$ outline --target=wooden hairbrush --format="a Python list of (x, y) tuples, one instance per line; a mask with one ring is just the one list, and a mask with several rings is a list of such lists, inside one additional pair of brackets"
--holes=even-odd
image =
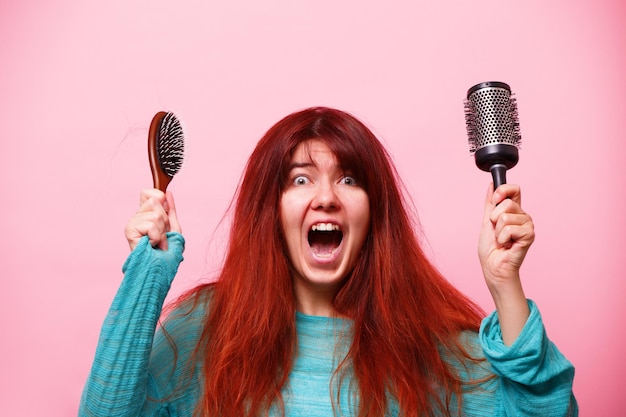
[(184, 138), (182, 128), (180, 122), (173, 113), (161, 111), (156, 114), (153, 118), (150, 126), (148, 138), (148, 152), (154, 187), (164, 192), (174, 176), (178, 173), (182, 166), (184, 154)]

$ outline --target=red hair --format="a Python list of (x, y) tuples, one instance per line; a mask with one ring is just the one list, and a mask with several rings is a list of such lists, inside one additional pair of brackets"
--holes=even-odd
[(367, 192), (370, 204), (371, 224), (360, 258), (334, 299), (335, 311), (354, 320), (354, 335), (346, 361), (335, 375), (342, 377), (342, 369), (350, 362), (358, 388), (359, 416), (384, 416), (390, 394), (396, 399), (403, 415), (434, 415), (433, 407), (445, 413), (454, 394), (461, 399), (462, 385), (455, 373), (441, 357), (441, 348), (453, 352), (463, 358), (471, 359), (458, 341), (459, 333), (465, 330), (477, 331), (483, 314), (479, 308), (444, 279), (422, 251), (401, 190), (401, 183), (386, 151), (370, 130), (353, 116), (339, 110), (317, 107), (295, 112), (281, 120), (264, 135), (250, 157), (236, 196), (230, 237), (223, 268), (217, 281), (194, 289), (186, 297), (207, 295), (210, 300), (204, 327), (194, 358), (203, 360), (204, 392), (197, 409), (200, 414), (214, 416), (254, 416), (265, 414), (272, 404), (282, 406), (281, 390), (286, 383), (296, 354), (295, 301), (289, 262), (278, 217), (280, 198), (284, 188), (291, 156), (298, 144), (310, 139), (321, 139), (331, 148), (342, 167), (352, 173)]

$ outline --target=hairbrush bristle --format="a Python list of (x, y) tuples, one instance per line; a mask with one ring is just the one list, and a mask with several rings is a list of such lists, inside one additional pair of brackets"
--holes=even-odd
[(156, 145), (159, 164), (161, 168), (168, 176), (172, 177), (180, 171), (184, 157), (184, 139), (182, 127), (179, 121), (173, 113), (167, 112), (161, 123), (158, 131)]
[(470, 153), (474, 154), (478, 150), (484, 147), (495, 144), (508, 144), (519, 148), (521, 144), (521, 136), (516, 98), (505, 83), (492, 82), (477, 90), (476, 86), (468, 92), (468, 97), (464, 100), (465, 116)]

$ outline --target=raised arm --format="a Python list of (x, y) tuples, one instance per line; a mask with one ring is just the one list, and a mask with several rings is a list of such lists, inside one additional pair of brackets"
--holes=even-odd
[(154, 395), (149, 384), (148, 365), (155, 331), (165, 298), (181, 261), (185, 242), (181, 234), (172, 195), (165, 195), (157, 190), (144, 190), (141, 195), (140, 209), (130, 220), (126, 228), (126, 236), (132, 251), (123, 267), (124, 278), (103, 324), (92, 368), (84, 389), (78, 416), (114, 416), (165, 415), (161, 405), (155, 404), (152, 410), (146, 408), (146, 399)]
[(496, 315), (492, 314), (483, 321), (480, 332), (482, 348), (495, 373), (501, 377), (497, 391), (498, 415), (559, 416), (578, 416), (578, 406), (572, 390), (574, 374), (574, 367), (548, 338), (539, 311), (533, 302), (526, 299), (520, 279), (520, 267), (535, 237), (534, 227), (531, 217), (521, 208), (521, 193), (518, 185), (502, 184), (494, 193), (492, 185), (487, 192), (483, 222), (479, 242), (479, 256), (485, 279), (496, 306)]
[(483, 224), (480, 235), (478, 251), (484, 277), (495, 304), (502, 332), (503, 341), (507, 345), (511, 345), (519, 335), (529, 316), (529, 309), (520, 278), (520, 268), (528, 250), (534, 240), (535, 234), (532, 219), (521, 207), (521, 193), (519, 185), (503, 184), (494, 193), (492, 184), (489, 188), (485, 201)]

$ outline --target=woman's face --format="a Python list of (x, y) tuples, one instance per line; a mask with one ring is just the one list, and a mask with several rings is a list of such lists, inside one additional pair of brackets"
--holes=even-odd
[(369, 229), (370, 220), (369, 197), (359, 183), (359, 179), (353, 177), (339, 166), (335, 156), (324, 142), (313, 139), (300, 144), (295, 151), (290, 165), (288, 182), (280, 201), (280, 219), (293, 271), (294, 285), (299, 308), (303, 313), (321, 315), (327, 314), (333, 298), (340, 285), (355, 265)]

